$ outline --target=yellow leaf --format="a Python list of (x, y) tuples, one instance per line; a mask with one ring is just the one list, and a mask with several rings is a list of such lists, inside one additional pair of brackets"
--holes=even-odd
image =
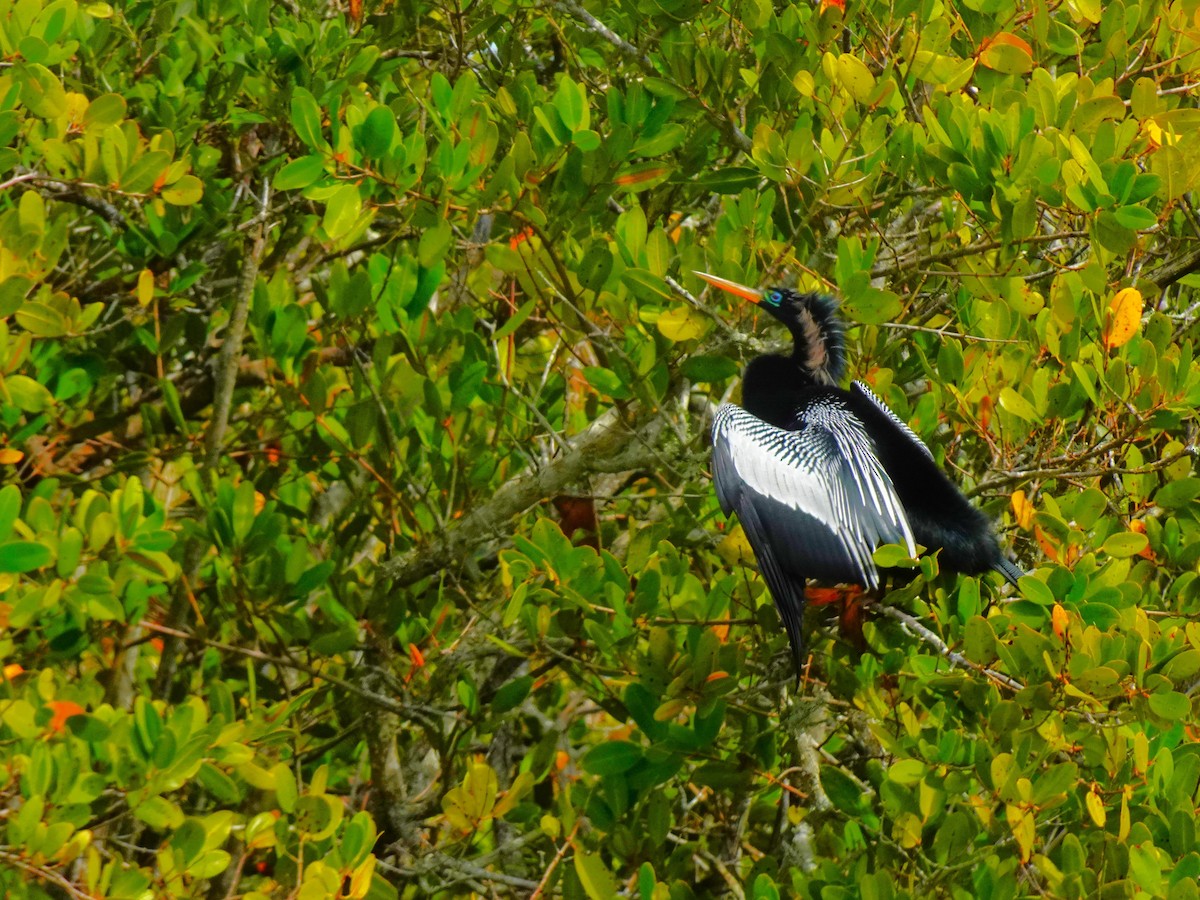
[(1139, 331), (1144, 303), (1141, 293), (1136, 288), (1124, 288), (1115, 294), (1109, 305), (1109, 315), (1105, 338), (1106, 347), (1111, 350), (1123, 346)]
[(153, 299), (154, 291), (154, 276), (152, 271), (148, 269), (143, 269), (139, 274), (136, 287), (136, 295), (138, 304), (143, 307), (148, 306)]
[(0, 449), (0, 464), (5, 465), (12, 465), (21, 461), (24, 457), (24, 452), (11, 448)]
[(1126, 786), (1123, 791), (1121, 803), (1118, 836), (1119, 842), (1124, 843), (1128, 837), (1131, 825), (1129, 807), (1129, 798), (1132, 791), (1131, 786)]
[(1033, 504), (1027, 500), (1024, 490), (1016, 490), (1011, 497), (1011, 504), (1016, 522), (1024, 530), (1029, 530), (1032, 524), (1035, 510)]
[(1135, 774), (1141, 775), (1147, 771), (1149, 760), (1149, 743), (1148, 739), (1144, 733), (1140, 732), (1135, 734), (1133, 742), (1134, 748), (1134, 766)]
[(376, 859), (372, 853), (360, 865), (353, 870), (350, 881), (350, 891), (345, 896), (352, 898), (364, 898), (371, 886)]
[(475, 828), (479, 822), (491, 815), (496, 803), (498, 784), (496, 773), (486, 762), (473, 762), (468, 768), (461, 785), (450, 789), (444, 797), (442, 803), (443, 809), (449, 822), (458, 829), (466, 831)]
[(838, 57), (835, 64), (837, 80), (851, 95), (855, 100), (861, 103), (868, 102), (874, 90), (876, 82), (874, 76), (866, 64), (851, 54), (843, 54)]
[(520, 799), (534, 787), (534, 775), (530, 772), (523, 772), (517, 776), (510, 787), (496, 804), (492, 812), (494, 817), (502, 817), (512, 810)]
[(1019, 850), (1022, 864), (1028, 862), (1031, 856), (1035, 837), (1035, 823), (1032, 811), (1017, 805), (1008, 805), (1006, 809), (1006, 817), (1015, 839)]
[(670, 341), (679, 342), (698, 338), (704, 334), (706, 321), (699, 315), (689, 308), (684, 306), (676, 306), (659, 316), (656, 324), (659, 331)]
[(793, 85), (800, 94), (806, 97), (812, 97), (815, 91), (815, 81), (811, 73), (802, 69), (796, 75), (793, 79)]
[(716, 551), (728, 565), (736, 565), (754, 561), (753, 551), (743, 529), (738, 525), (731, 528), (716, 546)]
[(1085, 803), (1088, 812), (1093, 821), (1098, 827), (1103, 828), (1106, 822), (1106, 811), (1102, 801), (1094, 787), (1085, 796)]
[(655, 710), (654, 717), (655, 721), (664, 722), (673, 719), (681, 713), (686, 706), (686, 701), (677, 698), (665, 701)]
[(893, 827), (893, 837), (904, 849), (911, 849), (920, 845), (922, 836), (922, 822), (914, 813), (906, 812), (898, 816)]

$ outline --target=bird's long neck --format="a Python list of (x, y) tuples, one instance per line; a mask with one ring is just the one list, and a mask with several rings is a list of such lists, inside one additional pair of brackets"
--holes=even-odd
[(792, 361), (812, 383), (831, 386), (838, 385), (844, 373), (845, 361), (844, 327), (838, 316), (836, 304), (830, 296), (808, 295), (808, 301), (787, 324), (792, 335), (794, 343)]
[(844, 328), (837, 315), (836, 305), (830, 297), (812, 295), (794, 318), (784, 319), (793, 337), (794, 345), (791, 355), (771, 354), (757, 357), (748, 364), (743, 377), (743, 406), (748, 412), (777, 427), (788, 429), (795, 427), (797, 413), (817, 389), (837, 386), (843, 375), (845, 367)]
[(778, 428), (790, 429), (795, 427), (795, 416), (816, 384), (803, 368), (797, 365), (794, 357), (772, 354), (756, 357), (748, 364), (743, 376), (742, 393), (742, 405), (751, 414)]

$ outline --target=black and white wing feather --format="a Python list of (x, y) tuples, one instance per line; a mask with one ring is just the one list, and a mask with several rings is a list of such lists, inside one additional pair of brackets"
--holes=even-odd
[(714, 477), (718, 498), (725, 513), (737, 513), (798, 654), (803, 644), (800, 623), (804, 602), (804, 578), (854, 582), (873, 588), (878, 586), (878, 573), (871, 554), (882, 543), (899, 543), (914, 556), (916, 551), (908, 521), (892, 482), (875, 455), (873, 443), (859, 419), (836, 398), (822, 398), (806, 406), (794, 431), (776, 428), (731, 403), (720, 406), (713, 423)]
[(860, 381), (854, 381), (851, 386), (850, 393), (859, 397), (880, 413), (883, 419), (911, 441), (913, 445), (932, 461), (934, 457), (928, 447), (914, 431), (901, 419), (864, 383)]

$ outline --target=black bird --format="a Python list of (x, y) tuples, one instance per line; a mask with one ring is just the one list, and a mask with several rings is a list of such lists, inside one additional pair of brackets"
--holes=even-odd
[(873, 551), (885, 542), (902, 545), (915, 557), (917, 544), (938, 552), (941, 568), (976, 575), (994, 568), (1014, 585), (1024, 573), (1002, 554), (987, 516), (970, 504), (936, 464), (926, 444), (860, 381), (853, 382), (849, 390), (839, 387), (845, 368), (844, 326), (832, 297), (780, 288), (761, 291), (697, 271), (707, 283), (760, 305), (790, 330), (795, 344), (791, 356), (771, 354), (753, 358), (743, 373), (743, 407), (725, 403), (716, 410), (712, 430), (715, 490), (725, 515), (736, 512), (787, 630), (798, 673), (803, 665), (804, 641), (802, 630), (806, 579), (858, 583), (871, 590), (880, 586)]

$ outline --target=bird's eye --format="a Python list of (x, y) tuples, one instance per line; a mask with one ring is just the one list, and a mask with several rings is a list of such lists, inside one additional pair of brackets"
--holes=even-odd
[(782, 300), (782, 293), (779, 291), (772, 291), (767, 294), (766, 299), (768, 303), (775, 306), (779, 306)]

